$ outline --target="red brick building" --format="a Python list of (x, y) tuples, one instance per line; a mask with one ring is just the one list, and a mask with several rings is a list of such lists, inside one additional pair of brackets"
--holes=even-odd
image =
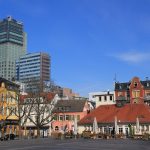
[(116, 82), (115, 85), (115, 98), (118, 105), (121, 105), (125, 103), (133, 103), (131, 104), (135, 103), (140, 104), (145, 103), (149, 103), (150, 99), (150, 80), (146, 79), (145, 81), (141, 81), (140, 78), (136, 77), (134, 77), (131, 81), (122, 83)]

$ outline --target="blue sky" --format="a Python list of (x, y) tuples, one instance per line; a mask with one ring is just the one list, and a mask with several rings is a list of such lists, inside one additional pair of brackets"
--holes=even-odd
[(150, 66), (149, 68), (150, 58), (150, 0), (72, 0), (0, 0), (0, 18), (2, 19), (10, 15), (17, 20), (24, 22), (24, 28), (28, 35), (28, 52), (44, 51), (50, 54), (52, 59), (51, 70), (52, 79), (58, 84), (63, 87), (68, 87), (79, 93), (83, 96), (88, 96), (88, 93), (95, 91), (113, 90), (115, 73), (117, 81), (124, 82), (131, 80), (135, 76), (139, 76), (143, 81), (146, 77), (150, 77)]

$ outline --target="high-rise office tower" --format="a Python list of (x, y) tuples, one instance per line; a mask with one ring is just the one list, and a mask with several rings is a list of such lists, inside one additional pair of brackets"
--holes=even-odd
[(23, 30), (23, 23), (17, 21), (11, 17), (10, 16), (0, 21), (0, 76), (6, 78), (6, 79), (10, 80), (15, 77), (15, 70), (16, 72), (15, 63), (16, 61), (20, 56), (25, 55), (26, 51), (26, 34)]
[(44, 53), (30, 53), (25, 55), (21, 57), (20, 57), (18, 61), (16, 61), (16, 79), (21, 82), (24, 83), (30, 84), (31, 83), (34, 81), (38, 81), (35, 83), (42, 84), (46, 81), (50, 81), (50, 56), (48, 54)]

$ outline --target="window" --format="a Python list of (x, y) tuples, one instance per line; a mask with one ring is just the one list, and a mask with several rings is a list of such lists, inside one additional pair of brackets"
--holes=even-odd
[(68, 115), (66, 115), (65, 118), (65, 120), (70, 120), (70, 116)]
[(99, 96), (99, 101), (101, 101), (101, 96)]
[(58, 120), (58, 116), (56, 114), (53, 118), (54, 120)]
[(74, 115), (71, 115), (70, 118), (72, 120), (74, 120)]
[(119, 89), (122, 89), (122, 87), (123, 86), (119, 85)]
[(63, 110), (63, 107), (58, 107), (58, 110), (61, 111)]
[(113, 96), (110, 96), (110, 100), (112, 101), (113, 100)]
[(134, 88), (136, 88), (138, 84), (136, 83), (138, 82), (134, 82)]
[(133, 91), (132, 93), (132, 97), (135, 98), (139, 98), (140, 96), (140, 91)]
[(79, 122), (80, 118), (80, 115), (77, 115), (77, 119)]
[(60, 121), (63, 121), (64, 116), (62, 115), (60, 115), (59, 118)]
[(107, 101), (107, 96), (104, 96), (104, 100)]
[(122, 134), (123, 132), (123, 128), (119, 128), (119, 134)]
[(150, 96), (150, 93), (146, 93), (146, 96)]

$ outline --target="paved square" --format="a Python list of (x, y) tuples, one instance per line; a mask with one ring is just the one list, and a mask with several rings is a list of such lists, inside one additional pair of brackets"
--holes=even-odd
[(123, 140), (117, 140), (113, 139), (109, 140), (103, 140), (99, 139), (95, 140), (83, 139), (79, 139), (57, 140), (46, 138), (44, 139), (37, 139), (23, 140), (5, 141), (0, 142), (0, 150), (150, 150), (150, 141), (134, 140), (127, 139)]

